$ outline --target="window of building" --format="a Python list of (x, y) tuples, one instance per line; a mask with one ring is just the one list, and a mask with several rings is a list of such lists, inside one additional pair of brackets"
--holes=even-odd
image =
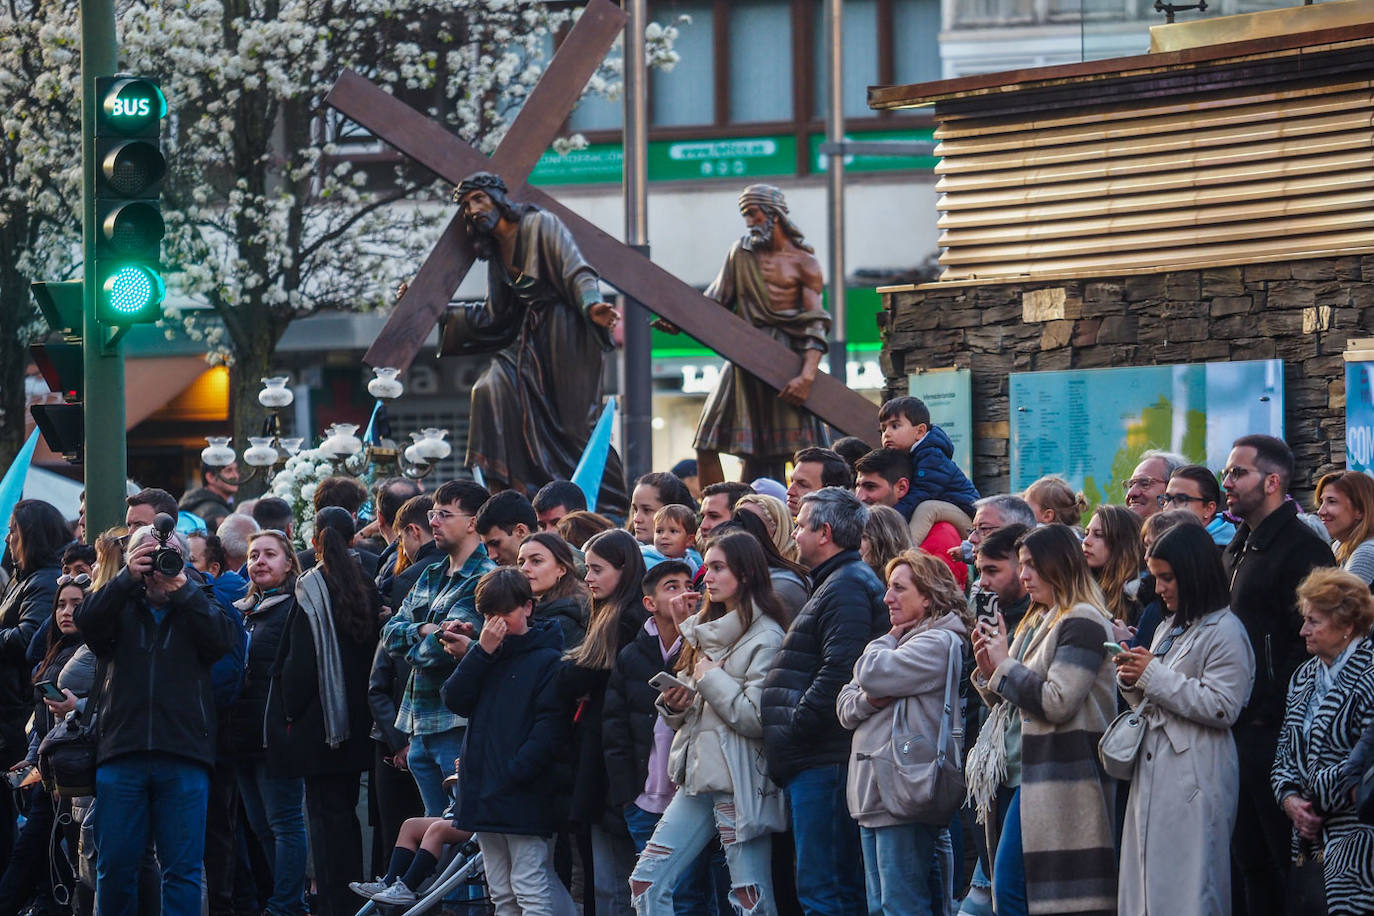
[(652, 71), (650, 79), (650, 123), (655, 126), (712, 125), (715, 121), (715, 102), (714, 3), (708, 2), (656, 3), (650, 9), (650, 20), (664, 24), (676, 23), (680, 17), (687, 16), (691, 22), (677, 24), (679, 35), (674, 44), (681, 58), (671, 71)]
[[(793, 53), (792, 40), (793, 20), (791, 4), (782, 0), (734, 0), (729, 6), (729, 116), (732, 123), (793, 120)], [(737, 40), (746, 35), (748, 40)]]
[[(846, 118), (872, 117), (873, 113), (867, 106), (867, 87), (880, 83), (878, 45), (878, 0), (846, 0), (843, 5), (842, 34), (843, 72), (843, 109)], [(813, 16), (813, 37), (815, 48), (815, 84), (813, 117), (824, 119), (829, 113), (830, 41), (824, 3), (817, 3)]]

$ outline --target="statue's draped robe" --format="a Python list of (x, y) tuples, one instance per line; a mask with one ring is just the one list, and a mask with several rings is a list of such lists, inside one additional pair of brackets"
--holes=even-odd
[[(804, 408), (791, 406), (778, 398), (778, 390), (727, 362), (706, 403), (696, 433), (694, 448), (765, 460), (786, 461), (801, 447), (829, 444), (825, 423)], [(822, 308), (775, 310), (755, 255), (739, 240), (733, 245), (720, 272), (706, 294), (799, 353), (811, 348), (826, 352), (831, 317)]]
[[(532, 207), (519, 220), (512, 271), (498, 259), (488, 263), (488, 301), (451, 308), (444, 327), (445, 339), (458, 344), (447, 352), (466, 354), (493, 353), (492, 361), (472, 388), (466, 464), (480, 467), (493, 489), (503, 486), (527, 492), (552, 480), (571, 478), (602, 408), (601, 385), (603, 354), (614, 347), (608, 333), (588, 319), (587, 308), (603, 300), (595, 272), (583, 258), (571, 234), (555, 215)], [(600, 510), (623, 515), (628, 508), (623, 469), (617, 452), (610, 449), (598, 501)]]

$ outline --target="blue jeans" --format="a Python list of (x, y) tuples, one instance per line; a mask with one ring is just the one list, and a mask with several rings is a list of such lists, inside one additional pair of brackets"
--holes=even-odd
[(806, 916), (849, 916), (865, 912), (864, 875), (858, 827), (849, 815), (846, 797), (847, 764), (832, 764), (804, 770), (786, 786), (795, 839), (797, 894)]
[(443, 780), (454, 773), (454, 761), (461, 754), (466, 728), (460, 727), (443, 732), (411, 736), (407, 760), (410, 771), (418, 787), (427, 817), (441, 817), (451, 801), (443, 788)]
[[(674, 916), (673, 896), (681, 878), (692, 866), (716, 834), (722, 838), (732, 887), (730, 902), (735, 913), (751, 916), (777, 916), (772, 887), (771, 864), (771, 834), (765, 834), (740, 842), (735, 837), (735, 810), (732, 796), (727, 793), (706, 793), (693, 796), (679, 790), (656, 826), (650, 841), (634, 868), (631, 877), (631, 888), (637, 882), (647, 882), (649, 886), (632, 900), (638, 916)], [(752, 909), (745, 909), (741, 896), (751, 890), (757, 899)]]
[(102, 916), (135, 916), (138, 912), (138, 873), (150, 834), (156, 846), (162, 881), (161, 912), (168, 914), (199, 914), (201, 903), (202, 868), (210, 773), (207, 766), (160, 752), (124, 755), (100, 765), (95, 780), (100, 803), (94, 807), (92, 829), (97, 848), (96, 906)]
[(266, 907), (270, 916), (292, 916), (306, 912), (304, 898), (307, 851), (303, 780), (298, 777), (277, 777), (268, 773), (266, 762), (245, 762), (240, 763), (238, 781), (244, 809), (250, 824), (272, 868), (273, 892)]
[(999, 916), (1026, 916), (1028, 909), (1018, 788), (1013, 795), (1006, 812), (994, 861), (992, 886), (995, 911)]
[(939, 898), (933, 897), (933, 886), (939, 883), (937, 861), (937, 846), (942, 827), (923, 824), (901, 824), (875, 828), (861, 827), (860, 832), (865, 874), (869, 916), (942, 916), (946, 907), (934, 907)]
[[(729, 876), (725, 865), (723, 850), (708, 846), (678, 882), (673, 893), (675, 916), (725, 916), (731, 912), (728, 900)], [(662, 815), (646, 811), (632, 803), (624, 807), (624, 817), (637, 853), (642, 853)]]

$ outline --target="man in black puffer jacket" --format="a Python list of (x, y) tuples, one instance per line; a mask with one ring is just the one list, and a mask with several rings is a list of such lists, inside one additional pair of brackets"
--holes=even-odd
[(865, 911), (865, 895), (858, 827), (849, 815), (845, 797), (851, 733), (838, 724), (835, 701), (867, 643), (889, 628), (882, 583), (860, 557), (859, 546), (869, 512), (851, 491), (829, 486), (804, 496), (795, 534), (800, 560), (810, 568), (814, 591), (793, 622), (764, 684), (762, 699), (765, 751), (771, 777), (787, 791), (795, 836), (797, 893), (807, 916), (847, 916)]
[[(138, 867), (150, 837), (155, 841), (162, 875), (162, 912), (199, 913), (210, 772), (215, 760), (215, 711), (211, 669), (240, 639), (232, 622), (183, 568), (172, 576), (153, 571), (153, 553), (160, 547), (150, 526), (131, 535), (126, 567), (114, 580), (92, 593), (74, 615), (79, 632), (100, 662), (105, 678), (98, 706), (97, 796), (93, 825), (98, 851), (97, 910), (109, 913), (137, 912)], [(186, 560), (190, 546), (174, 533), (167, 544)]]

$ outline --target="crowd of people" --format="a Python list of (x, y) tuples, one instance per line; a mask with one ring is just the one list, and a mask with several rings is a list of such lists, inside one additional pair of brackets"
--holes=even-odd
[[(424, 492), (415, 480), (330, 478), (314, 490), (309, 542), (299, 543), (291, 507), (279, 498), (236, 501), (235, 469), (215, 469), (180, 501), (158, 488), (130, 495), (124, 526), (93, 533), (42, 501), (20, 500), (9, 521), (0, 612), (0, 746), (10, 785), (0, 796), (0, 913), (333, 914), (416, 902), (450, 855), (482, 851), (486, 890), (497, 914), (818, 914), (1374, 913), (1374, 811), (1365, 770), (1374, 763), (1374, 478), (1342, 471), (1322, 477), (1309, 515), (1289, 495), (1295, 461), (1284, 441), (1259, 434), (1238, 439), (1220, 472), (1150, 450), (1123, 486), (1123, 504), (1089, 507), (1060, 477), (1045, 477), (1018, 494), (981, 494), (953, 461), (950, 441), (917, 398), (883, 404), (877, 450), (854, 438), (798, 450), (786, 480), (699, 483), (692, 461), (635, 480), (627, 519), (592, 512), (580, 487), (556, 480), (530, 495), (452, 479)], [(57, 792), (44, 737), (83, 720), (95, 736), (93, 792)]]

